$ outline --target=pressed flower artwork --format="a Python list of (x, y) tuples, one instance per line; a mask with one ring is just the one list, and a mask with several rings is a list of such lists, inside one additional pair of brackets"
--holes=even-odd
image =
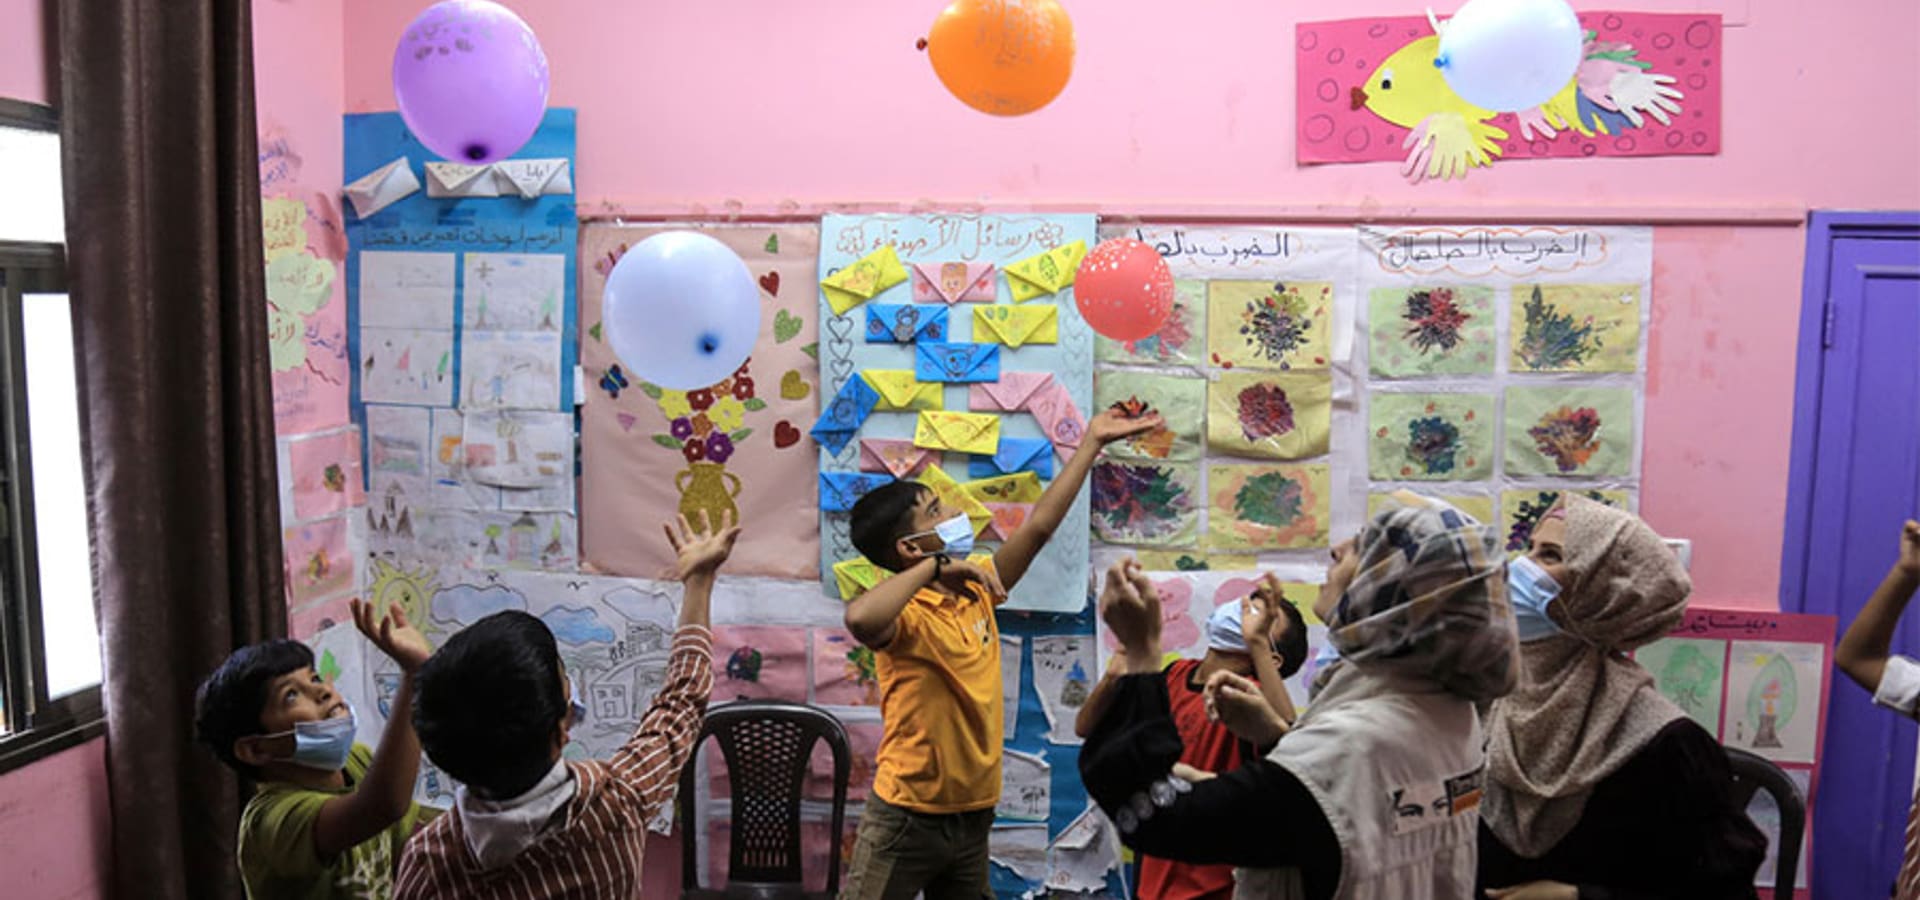
[(1172, 463), (1134, 463), (1110, 461), (1098, 464), (1091, 474), (1091, 518), (1095, 535), (1108, 543), (1153, 546), (1191, 546), (1195, 541), (1201, 500), (1197, 465)]
[(1236, 550), (1313, 548), (1328, 545), (1330, 474), (1328, 465), (1275, 466), (1271, 465), (1209, 466), (1208, 487), (1211, 499), (1208, 514), (1209, 547)]
[(1156, 333), (1134, 341), (1119, 341), (1096, 335), (1096, 359), (1102, 362), (1124, 363), (1153, 366), (1184, 366), (1202, 364), (1206, 355), (1207, 318), (1206, 281), (1176, 280), (1174, 305), (1166, 322)]
[(1633, 407), (1635, 394), (1631, 388), (1578, 387), (1515, 387), (1506, 391), (1505, 472), (1512, 476), (1623, 477), (1631, 474), (1634, 439)]
[(1104, 410), (1112, 410), (1132, 419), (1157, 414), (1163, 418), (1163, 425), (1144, 434), (1114, 443), (1107, 450), (1107, 456), (1114, 458), (1150, 460), (1194, 460), (1199, 458), (1202, 427), (1206, 400), (1207, 382), (1202, 378), (1104, 370), (1095, 375), (1095, 407)]
[(1492, 476), (1494, 449), (1494, 399), (1491, 395), (1455, 393), (1375, 393), (1369, 395), (1369, 478), (1378, 481), (1480, 481)]
[(1372, 291), (1368, 308), (1369, 364), (1372, 375), (1384, 378), (1412, 378), (1432, 376), (1493, 374), (1496, 335), (1492, 289), (1478, 286), (1433, 285), (1410, 288), (1385, 288)]
[[(1563, 492), (1552, 490), (1538, 490), (1518, 489), (1504, 492), (1501, 497), (1502, 513), (1501, 527), (1506, 550), (1511, 553), (1523, 553), (1529, 548), (1534, 528), (1560, 500)], [(1576, 493), (1606, 505), (1624, 509), (1631, 509), (1631, 495), (1625, 490), (1573, 489)]]
[(1510, 367), (1513, 372), (1549, 372), (1628, 373), (1636, 371), (1639, 353), (1641, 296), (1639, 286), (1627, 284), (1524, 285), (1514, 289), (1511, 317)]
[(1327, 454), (1331, 420), (1331, 378), (1327, 372), (1279, 373), (1227, 372), (1208, 387), (1208, 446), (1212, 451), (1239, 456), (1275, 459), (1307, 459)]
[(1329, 366), (1332, 284), (1319, 282), (1212, 281), (1208, 286), (1208, 362), (1216, 367), (1278, 370), (1325, 369)]

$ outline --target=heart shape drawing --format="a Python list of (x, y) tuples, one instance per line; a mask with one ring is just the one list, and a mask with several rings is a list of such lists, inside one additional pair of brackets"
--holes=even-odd
[(774, 443), (777, 449), (784, 449), (797, 444), (803, 435), (792, 423), (783, 420), (776, 424), (774, 434)]
[(794, 315), (785, 310), (778, 310), (774, 319), (774, 334), (777, 343), (785, 343), (798, 335), (804, 326), (804, 321), (800, 316)]
[(780, 283), (781, 279), (778, 271), (770, 271), (759, 278), (759, 285), (771, 295), (777, 297), (779, 292)]
[(811, 387), (798, 370), (789, 370), (783, 375), (780, 386), (780, 395), (783, 399), (796, 401), (803, 400), (811, 393)]

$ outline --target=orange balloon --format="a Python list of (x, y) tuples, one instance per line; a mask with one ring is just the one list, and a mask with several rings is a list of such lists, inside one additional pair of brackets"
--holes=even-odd
[(1067, 14), (1056, 0), (956, 0), (939, 15), (927, 37), (927, 48), (934, 70), (945, 87), (967, 105), (992, 115), (1013, 116), (1032, 112), (1052, 101), (1063, 90), (1071, 74), (1074, 51), (1073, 27)]

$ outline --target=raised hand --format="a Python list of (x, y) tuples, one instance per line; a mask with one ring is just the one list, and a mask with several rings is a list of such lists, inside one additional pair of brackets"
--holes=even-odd
[(1904, 523), (1897, 565), (1901, 570), (1913, 575), (1920, 576), (1920, 522), (1910, 520)]
[(1112, 409), (1108, 409), (1094, 416), (1088, 423), (1085, 434), (1096, 446), (1104, 446), (1113, 442), (1149, 432), (1163, 425), (1163, 418), (1157, 413), (1137, 418), (1129, 418)]
[(1005, 599), (1007, 593), (1000, 580), (991, 568), (963, 560), (950, 560), (941, 565), (939, 580), (943, 585), (957, 592), (964, 592), (968, 583), (978, 583), (986, 589), (992, 602), (997, 603)]
[(1209, 718), (1224, 725), (1234, 734), (1259, 746), (1269, 746), (1288, 731), (1288, 724), (1269, 703), (1256, 683), (1249, 679), (1227, 671), (1216, 671), (1204, 686), (1204, 704)]
[(720, 523), (713, 522), (706, 511), (701, 510), (697, 528), (684, 514), (677, 516), (678, 534), (671, 524), (663, 524), (663, 530), (678, 558), (669, 573), (668, 578), (684, 581), (695, 576), (712, 577), (729, 556), (741, 531), (737, 521), (737, 514), (723, 515)]
[(350, 607), (357, 629), (406, 673), (414, 674), (433, 652), (432, 645), (418, 629), (409, 624), (402, 608), (398, 603), (391, 604), (386, 615), (376, 619), (375, 605), (356, 599), (350, 600)]
[(1129, 558), (1114, 564), (1108, 571), (1099, 602), (1099, 613), (1125, 651), (1138, 653), (1157, 649), (1162, 625), (1160, 603), (1157, 593), (1138, 562)]
[(1263, 578), (1253, 594), (1243, 600), (1242, 637), (1250, 651), (1265, 649), (1270, 642), (1270, 629), (1277, 611), (1275, 604), (1285, 602), (1280, 583), (1274, 575), (1268, 572)]

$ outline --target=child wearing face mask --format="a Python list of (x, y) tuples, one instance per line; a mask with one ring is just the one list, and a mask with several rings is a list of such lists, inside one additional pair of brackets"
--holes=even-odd
[(1028, 569), (1066, 515), (1104, 445), (1160, 426), (1159, 415), (1131, 419), (1107, 410), (1088, 422), (1082, 441), (1021, 526), (986, 560), (968, 562), (976, 530), (963, 511), (947, 507), (933, 490), (912, 482), (892, 482), (861, 496), (851, 510), (850, 535), (853, 545), (870, 561), (893, 574), (849, 602), (843, 621), (854, 638), (875, 651), (884, 724), (872, 793), (864, 808), (842, 897), (847, 900), (886, 898), (989, 896), (988, 840), (999, 795), (1003, 720), (1000, 645), (994, 611)]
[(313, 651), (295, 640), (275, 640), (238, 649), (200, 685), (196, 699), (196, 734), (221, 760), (258, 786), (242, 813), (237, 842), (238, 861), (247, 897), (295, 900), (384, 900), (391, 896), (393, 867), (408, 836), (438, 812), (411, 802), (421, 749), (411, 723), (413, 676), (433, 650), (421, 633), (410, 625), (397, 603), (377, 621), (372, 606), (354, 599), (351, 606), (357, 628), (402, 669), (402, 680), (391, 702), (391, 718), (376, 752), (354, 742), (356, 714), (314, 668)]

